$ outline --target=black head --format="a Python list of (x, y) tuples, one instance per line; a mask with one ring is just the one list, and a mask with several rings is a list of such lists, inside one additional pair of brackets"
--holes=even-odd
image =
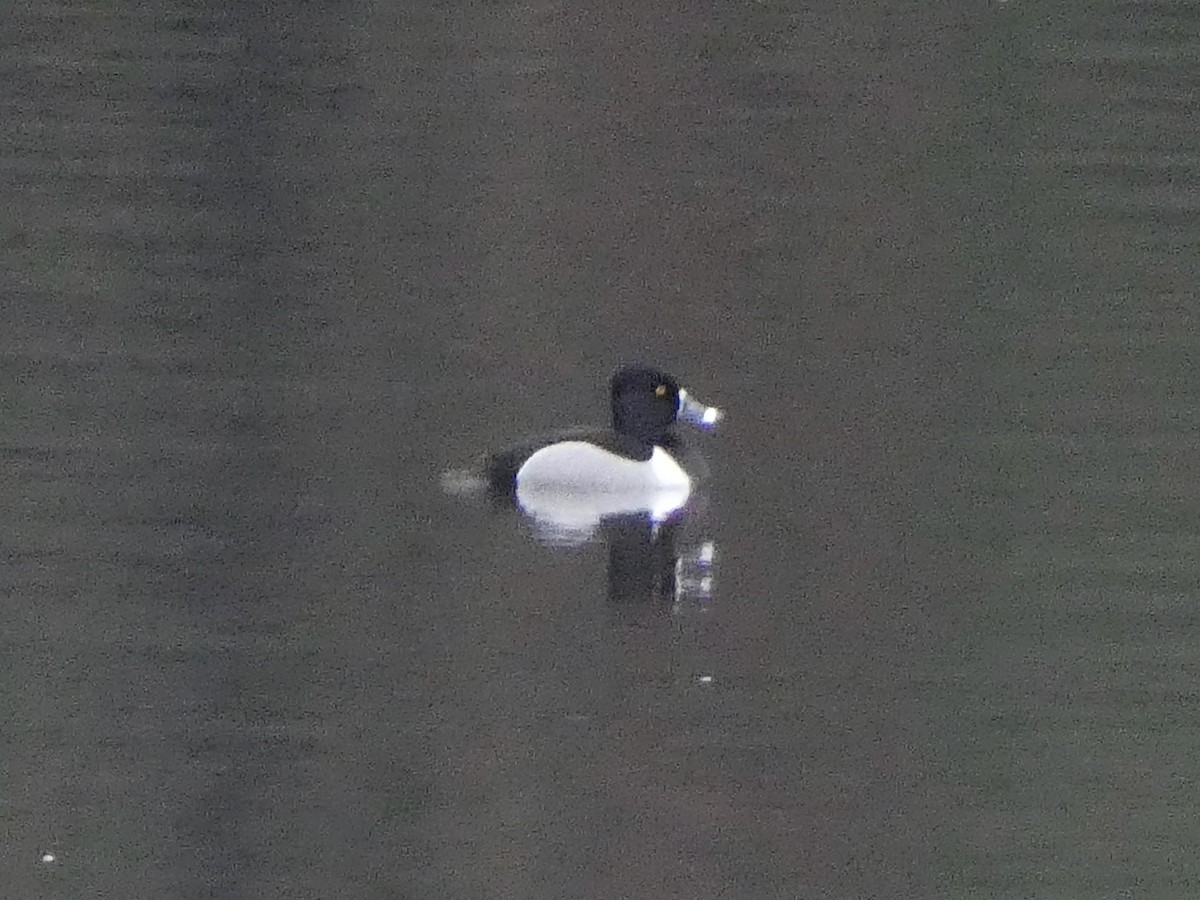
[(623, 368), (616, 372), (611, 381), (611, 396), (614, 430), (618, 433), (649, 444), (659, 443), (676, 419), (680, 404), (680, 388), (673, 378), (658, 370), (649, 367), (634, 366)]

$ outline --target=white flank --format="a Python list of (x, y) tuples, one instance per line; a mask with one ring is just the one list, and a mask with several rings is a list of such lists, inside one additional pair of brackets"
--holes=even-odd
[(583, 441), (566, 441), (551, 445), (533, 453), (522, 466), (516, 476), (518, 488), (535, 486), (585, 492), (627, 492), (633, 490), (652, 490), (685, 487), (690, 489), (690, 480), (686, 473), (666, 451), (659, 447), (654, 448), (650, 459), (646, 461), (629, 460)]
[(550, 446), (532, 454), (517, 474), (516, 498), (522, 509), (542, 525), (567, 540), (572, 535), (582, 537), (595, 529), (603, 519), (615, 516), (646, 513), (655, 521), (662, 521), (685, 505), (691, 493), (691, 483), (686, 473), (665, 450), (655, 447), (650, 460), (640, 462), (625, 459), (585, 442), (570, 441)]

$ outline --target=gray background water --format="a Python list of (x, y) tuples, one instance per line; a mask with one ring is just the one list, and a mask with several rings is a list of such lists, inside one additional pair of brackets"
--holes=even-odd
[[(861, 3), (77, 3), (9, 8), (1, 33), (0, 538), (3, 623), (0, 893), (9, 898), (1194, 897), (1200, 888), (1197, 429), (1194, 300), (1200, 232), (1197, 6), (1185, 2), (903, 4)], [(438, 474), (481, 449), (551, 425), (602, 419), (608, 371), (630, 358), (659, 362), (731, 417), (705, 445), (717, 477), (709, 511), (718, 580), (707, 605), (610, 601), (601, 543), (564, 551), (540, 546), (516, 518), (442, 494)]]

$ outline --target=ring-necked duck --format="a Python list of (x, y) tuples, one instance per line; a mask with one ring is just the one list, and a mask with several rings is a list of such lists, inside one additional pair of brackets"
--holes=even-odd
[(671, 376), (651, 367), (631, 366), (618, 370), (611, 380), (612, 427), (607, 429), (592, 428), (572, 429), (525, 442), (486, 457), (482, 472), (492, 495), (514, 499), (525, 512), (560, 529), (586, 531), (609, 516), (647, 513), (656, 521), (683, 507), (697, 482), (708, 474), (702, 457), (690, 450), (672, 426), (678, 420), (703, 429), (712, 429), (722, 417), (721, 412), (694, 399)]

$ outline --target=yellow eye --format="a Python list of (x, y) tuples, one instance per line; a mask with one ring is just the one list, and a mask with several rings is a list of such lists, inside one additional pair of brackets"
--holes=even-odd
[(667, 394), (668, 390), (666, 385), (661, 384), (656, 387), (654, 392), (656, 397), (663, 397)]

